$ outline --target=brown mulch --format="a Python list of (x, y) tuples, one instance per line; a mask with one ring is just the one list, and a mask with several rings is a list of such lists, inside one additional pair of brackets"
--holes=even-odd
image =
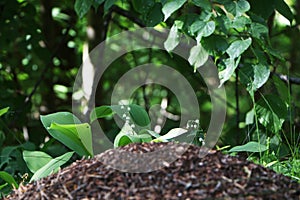
[[(271, 170), (240, 158), (222, 154), (221, 152), (211, 151), (205, 156), (203, 148), (192, 146), (185, 144), (163, 143), (146, 143), (142, 144), (131, 144), (121, 148), (109, 150), (91, 159), (80, 160), (63, 169), (58, 173), (21, 187), (12, 194), (9, 199), (108, 199), (220, 199), (300, 199), (300, 185), (289, 178), (282, 175), (278, 174)], [(145, 155), (145, 151), (149, 156), (141, 162), (135, 158)], [(127, 154), (129, 152), (135, 152), (135, 156)], [(155, 162), (158, 158), (161, 162)], [(121, 172), (130, 170), (131, 168), (131, 172)], [(138, 171), (143, 173), (133, 173)], [(150, 169), (158, 169), (153, 171)]]

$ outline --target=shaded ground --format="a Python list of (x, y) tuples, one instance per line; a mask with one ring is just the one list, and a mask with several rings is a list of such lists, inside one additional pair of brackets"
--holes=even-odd
[[(45, 178), (41, 180), (20, 188), (9, 199), (250, 199), (300, 199), (300, 185), (287, 177), (277, 174), (273, 171), (240, 158), (224, 155), (220, 152), (210, 152), (205, 156), (205, 152), (198, 147), (185, 144), (162, 143), (144, 144), (132, 144), (118, 149), (114, 149), (107, 151), (92, 159), (78, 161), (70, 166), (62, 170), (58, 173)], [(150, 171), (154, 168), (161, 168), (155, 171), (143, 173), (130, 173), (112, 169), (115, 167), (124, 171), (128, 166), (133, 171)], [(141, 152), (154, 152), (146, 154), (150, 155), (141, 162), (135, 158), (145, 155)], [(136, 156), (128, 155), (127, 151), (136, 152)], [(154, 162), (157, 157), (161, 162)], [(109, 163), (110, 167), (102, 163)]]

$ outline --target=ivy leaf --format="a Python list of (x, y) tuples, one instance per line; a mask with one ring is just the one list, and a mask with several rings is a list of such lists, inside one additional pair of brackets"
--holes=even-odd
[(192, 0), (192, 3), (197, 6), (203, 8), (205, 10), (211, 11), (212, 7), (211, 2), (208, 0)]
[(170, 0), (166, 2), (163, 6), (162, 11), (165, 17), (164, 16), (164, 21), (165, 21), (169, 18), (172, 13), (173, 13), (181, 7), (183, 6), (183, 4), (188, 0), (180, 0), (172, 1), (174, 0)]
[(179, 35), (178, 28), (176, 23), (174, 23), (170, 30), (167, 40), (164, 42), (164, 46), (167, 51), (169, 52), (173, 50), (178, 45), (180, 40)]
[(194, 71), (201, 66), (206, 62), (209, 56), (207, 52), (205, 50), (200, 43), (191, 48), (190, 54), (188, 60), (191, 65), (194, 66)]
[(90, 9), (93, 4), (93, 0), (76, 0), (75, 2), (74, 9), (75, 7), (75, 11), (80, 18), (82, 18)]
[(257, 102), (256, 107), (256, 111), (258, 118), (259, 122), (266, 128), (274, 133), (278, 133), (281, 128), (284, 121), (287, 115), (287, 107), (285, 103), (282, 100), (276, 96), (272, 95), (268, 95), (263, 97)]
[(236, 62), (234, 59), (230, 58), (223, 60), (223, 62), (226, 68), (223, 70), (219, 72), (220, 83), (219, 87), (223, 85), (226, 81), (230, 79), (230, 78), (233, 74), (239, 63), (240, 59), (240, 57), (239, 56)]
[(251, 152), (262, 152), (267, 150), (268, 149), (267, 146), (264, 145), (257, 142), (251, 141), (243, 145), (237, 146), (234, 147), (229, 150), (229, 152), (244, 152), (242, 151)]
[(252, 23), (251, 24), (251, 30), (250, 28), (252, 36), (258, 39), (265, 39), (267, 38), (269, 33), (268, 28), (266, 25), (259, 23), (254, 22)]
[(230, 57), (232, 59), (239, 57), (244, 51), (248, 49), (251, 44), (252, 40), (253, 39), (249, 38), (245, 40), (238, 40), (233, 42), (226, 51), (227, 53)]
[(203, 37), (207, 37), (214, 33), (215, 27), (215, 23), (214, 21), (210, 21), (208, 22), (202, 22), (203, 24), (198, 23), (198, 29), (197, 29), (193, 27), (193, 29), (191, 30), (196, 31), (194, 30), (198, 31), (198, 33), (196, 39), (197, 43), (201, 43), (200, 42), (202, 38)]
[(241, 82), (246, 85), (248, 91), (254, 92), (255, 91), (261, 87), (266, 83), (268, 79), (270, 74), (270, 70), (268, 66), (260, 63), (261, 64), (253, 65), (247, 65), (241, 68), (240, 70)]
[(232, 1), (224, 3), (225, 9), (229, 12), (233, 14), (234, 16), (238, 17), (245, 13), (246, 12), (250, 10), (250, 4), (245, 0), (240, 0), (238, 1)]

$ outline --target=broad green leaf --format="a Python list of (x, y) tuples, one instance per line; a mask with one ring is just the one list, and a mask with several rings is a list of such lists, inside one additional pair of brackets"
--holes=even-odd
[(220, 84), (220, 86), (226, 82), (228, 80), (229, 80), (234, 73), (234, 72), (238, 65), (240, 61), (240, 57), (238, 57), (238, 58), (235, 62), (234, 59), (230, 58), (223, 60), (223, 62), (226, 68), (223, 70), (219, 72)]
[(161, 3), (155, 3), (153, 7), (151, 8), (147, 14), (146, 21), (146, 25), (149, 27), (153, 27), (158, 24), (162, 22), (164, 18), (164, 16), (162, 12), (162, 7)]
[[(215, 27), (215, 23), (214, 21), (210, 21), (208, 22), (202, 22), (203, 24), (202, 26), (199, 22), (199, 24), (196, 24), (196, 26), (199, 25), (197, 29), (193, 27), (193, 29), (197, 31), (197, 35), (196, 40), (198, 44), (199, 44), (202, 38), (203, 37), (207, 37), (214, 33)], [(192, 26), (194, 25), (195, 27), (195, 24), (192, 24)], [(196, 22), (198, 22), (197, 20)]]
[(164, 16), (164, 21), (165, 21), (169, 18), (172, 13), (173, 13), (181, 7), (183, 6), (183, 4), (188, 0), (178, 0), (174, 1), (172, 0), (168, 0), (163, 6), (162, 11), (165, 17)]
[(286, 84), (278, 77), (274, 75), (273, 77), (272, 75), (272, 78), (274, 82), (274, 84), (276, 88), (280, 98), (285, 102), (288, 103), (289, 101), (289, 90)]
[(149, 125), (150, 123), (151, 122), (148, 114), (144, 108), (138, 105), (132, 104), (130, 106), (129, 104), (130, 111), (129, 109), (130, 116), (134, 123), (139, 126), (141, 127), (145, 127)]
[(212, 7), (212, 5), (210, 1), (208, 0), (192, 0), (192, 3), (197, 6), (203, 8), (205, 10), (211, 11)]
[(61, 124), (80, 124), (81, 122), (76, 116), (71, 113), (67, 112), (58, 112), (56, 113), (55, 113), (47, 115), (41, 115), (40, 118), (43, 125), (46, 129), (49, 127), (50, 127), (51, 123), (54, 122)]
[(252, 24), (252, 22), (250, 18), (243, 16), (238, 16), (240, 17), (235, 17), (232, 22), (232, 26), (231, 26), (232, 28), (244, 30), (245, 29), (247, 25)]
[(17, 183), (13, 177), (14, 176), (12, 176), (8, 173), (4, 171), (0, 171), (0, 178), (2, 179), (7, 183), (11, 185), (15, 188), (17, 189), (18, 188), (18, 184)]
[(141, 142), (141, 139), (132, 136), (136, 135), (132, 128), (129, 124), (125, 123), (121, 130), (116, 137), (114, 141), (114, 147), (124, 146), (125, 145), (131, 143), (136, 143)]
[(27, 166), (32, 173), (34, 173), (44, 166), (53, 159), (52, 158), (52, 157), (46, 153), (41, 151), (28, 151), (24, 150), (23, 153), (23, 158), (27, 165)]
[(90, 115), (90, 123), (94, 122), (96, 119), (101, 118), (107, 117), (113, 115), (114, 113), (111, 107), (112, 106), (101, 106), (94, 108)]
[(251, 141), (243, 145), (237, 146), (234, 147), (229, 150), (229, 152), (244, 152), (242, 151), (251, 152), (262, 152), (267, 150), (267, 146), (263, 145), (264, 144), (260, 144), (257, 142)]
[(180, 39), (180, 34), (179, 36), (178, 28), (176, 23), (174, 23), (170, 30), (167, 40), (164, 42), (164, 46), (167, 51), (169, 52), (176, 48), (176, 47), (179, 43)]
[(213, 54), (216, 50), (222, 53), (224, 53), (228, 47), (229, 46), (226, 39), (222, 36), (216, 35), (212, 35), (208, 37), (202, 39), (201, 42), (202, 45), (209, 54), (213, 55)]
[(188, 60), (190, 64), (190, 65), (194, 66), (194, 72), (198, 68), (205, 64), (208, 59), (209, 56), (205, 49), (204, 49), (200, 43), (190, 49), (190, 54)]
[(268, 27), (266, 25), (259, 23), (254, 22), (252, 23), (251, 24), (251, 30), (250, 28), (252, 36), (258, 39), (265, 39), (267, 38), (269, 34)]
[(275, 7), (275, 2), (278, 0), (266, 0), (268, 1), (262, 0), (250, 0), (249, 2), (251, 6), (251, 12), (253, 12), (257, 15), (263, 17), (266, 21), (269, 18), (274, 11)]
[(268, 79), (270, 74), (270, 70), (268, 66), (262, 64), (259, 64), (255, 65), (246, 65), (241, 68), (239, 72), (240, 72), (241, 82), (246, 85), (248, 91), (252, 91), (253, 92), (260, 88), (261, 87), (266, 83)]
[(250, 4), (245, 0), (239, 0), (237, 1), (227, 1), (224, 5), (227, 11), (231, 13), (235, 16), (240, 16), (246, 12), (250, 10)]
[(253, 39), (249, 38), (245, 40), (237, 40), (230, 44), (229, 48), (226, 50), (227, 54), (231, 57), (229, 58), (236, 58), (240, 56), (244, 51), (248, 49), (251, 44), (252, 40)]
[(114, 5), (117, 0), (106, 0), (104, 4), (104, 11), (106, 12)]
[(276, 0), (275, 3), (276, 10), (282, 15), (290, 21), (290, 23), (291, 25), (294, 18), (294, 16), (291, 10), (287, 4), (286, 4), (284, 0)]
[(81, 156), (93, 156), (92, 143), (92, 135), (91, 131), (90, 126), (88, 123), (78, 124), (64, 124), (52, 123), (48, 129), (48, 131), (52, 131), (52, 137), (53, 137), (61, 142), (66, 146)]
[(167, 141), (174, 138), (182, 135), (183, 134), (187, 133), (187, 129), (179, 128), (173, 128), (175, 129), (171, 129), (168, 133), (164, 135), (159, 137), (159, 138), (153, 140), (154, 142), (158, 142), (163, 141), (161, 142)]
[(4, 115), (7, 111), (8, 113), (9, 107), (5, 107), (5, 108), (0, 109), (0, 116)]
[(47, 176), (56, 171), (64, 164), (69, 161), (72, 156), (74, 152), (68, 152), (60, 156), (53, 159), (44, 166), (37, 171), (35, 172), (30, 181), (30, 182), (35, 181), (42, 178)]
[(268, 95), (266, 96), (262, 96), (262, 97), (256, 104), (256, 111), (258, 118), (259, 122), (268, 129), (274, 133), (278, 133), (281, 128), (283, 123), (285, 120), (287, 116), (287, 107), (285, 103), (279, 98), (276, 96), (272, 95)]
[(75, 3), (74, 7), (75, 9), (76, 14), (81, 18), (89, 11), (93, 3), (93, 0), (76, 0)]

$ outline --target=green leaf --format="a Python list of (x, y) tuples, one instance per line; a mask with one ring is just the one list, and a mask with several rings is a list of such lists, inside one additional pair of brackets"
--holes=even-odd
[(211, 2), (208, 0), (192, 0), (192, 3), (197, 6), (203, 8), (205, 10), (211, 11), (212, 7)]
[(164, 16), (164, 21), (165, 21), (169, 18), (172, 13), (173, 13), (181, 7), (183, 6), (183, 4), (188, 0), (178, 0), (174, 1), (172, 0), (168, 0), (163, 6), (162, 11), (165, 17)]
[(104, 4), (104, 11), (106, 12), (114, 5), (117, 0), (106, 0)]
[(216, 35), (212, 35), (210, 36), (202, 39), (201, 42), (202, 45), (208, 53), (212, 55), (216, 50), (222, 53), (224, 53), (228, 47), (229, 46), (226, 39), (222, 36)]
[(252, 24), (252, 22), (250, 18), (243, 16), (238, 16), (240, 17), (236, 17), (233, 19), (231, 27), (237, 29), (245, 30), (243, 29), (245, 29), (247, 25)]
[(287, 107), (285, 103), (279, 98), (276, 96), (272, 95), (268, 95), (266, 96), (262, 96), (262, 97), (256, 104), (256, 111), (258, 118), (259, 122), (265, 127), (274, 133), (278, 133), (280, 131), (281, 127), (287, 116)]
[(0, 171), (0, 178), (4, 180), (6, 182), (11, 185), (15, 188), (17, 189), (18, 188), (18, 184), (17, 183), (13, 177), (14, 176), (12, 176), (6, 172), (4, 171)]
[(194, 72), (198, 68), (205, 64), (208, 59), (209, 56), (205, 49), (204, 49), (200, 43), (190, 49), (190, 54), (188, 60), (190, 64), (190, 65), (194, 66)]
[(6, 107), (1, 109), (0, 110), (0, 116), (1, 116), (8, 112), (9, 108), (10, 107)]
[(244, 152), (242, 151), (251, 152), (262, 152), (267, 150), (268, 149), (267, 146), (263, 145), (264, 144), (260, 144), (257, 142), (251, 141), (243, 145), (237, 146), (234, 147), (229, 150), (229, 152)]
[(253, 124), (254, 120), (254, 113), (255, 115), (254, 109), (251, 109), (248, 113), (247, 111), (245, 122), (246, 126), (247, 125)]
[(159, 134), (155, 132), (148, 129), (144, 129), (140, 131), (139, 134), (147, 134), (152, 136), (153, 137), (158, 138), (161, 136)]
[(245, 40), (237, 40), (230, 44), (229, 48), (226, 50), (227, 54), (231, 57), (229, 58), (236, 58), (240, 56), (244, 51), (248, 49), (251, 44), (252, 40), (253, 39), (249, 38)]
[(154, 5), (149, 11), (146, 18), (146, 25), (149, 27), (153, 27), (163, 21), (164, 17), (164, 16), (162, 12), (162, 7), (161, 3), (155, 3)]
[(291, 25), (294, 18), (294, 16), (290, 8), (285, 2), (284, 0), (276, 0), (275, 3), (275, 7), (278, 12), (290, 21), (290, 23)]
[(74, 9), (75, 7), (75, 11), (80, 18), (82, 18), (90, 9), (93, 3), (93, 0), (76, 0), (75, 2)]
[(171, 129), (168, 133), (164, 135), (159, 137), (159, 138), (152, 140), (155, 142), (156, 142), (163, 141), (161, 142), (167, 141), (174, 138), (182, 135), (183, 134), (187, 133), (187, 129), (179, 128), (173, 128), (175, 129)]
[(226, 10), (231, 13), (235, 16), (240, 16), (246, 12), (250, 10), (250, 4), (245, 0), (241, 0), (237, 1), (229, 1), (225, 3), (224, 4)]
[(280, 98), (285, 102), (288, 103), (289, 101), (289, 90), (287, 86), (280, 78), (276, 76), (272, 76), (272, 78), (274, 82), (274, 84), (276, 88)]
[(68, 152), (60, 156), (53, 159), (44, 166), (41, 168), (36, 172), (35, 172), (30, 181), (30, 182), (35, 181), (42, 178), (47, 176), (56, 171), (64, 164), (69, 161), (72, 156), (74, 152)]
[(220, 84), (220, 86), (226, 82), (226, 81), (230, 79), (230, 78), (234, 73), (234, 72), (238, 65), (240, 61), (240, 57), (238, 57), (237, 61), (234, 61), (234, 59), (230, 58), (223, 60), (223, 64), (224, 64), (226, 68), (223, 70), (219, 72)]
[(266, 25), (259, 23), (254, 22), (252, 23), (251, 24), (251, 30), (250, 28), (252, 36), (258, 39), (267, 39), (269, 34), (268, 27)]
[(133, 136), (136, 135), (136, 134), (130, 126), (129, 124), (125, 123), (121, 130), (116, 137), (114, 141), (114, 147), (118, 147), (123, 146), (130, 143), (137, 143), (141, 142), (141, 139)]
[(54, 113), (47, 115), (41, 115), (40, 118), (42, 123), (45, 128), (48, 128), (50, 126), (52, 122), (55, 122), (61, 124), (80, 124), (81, 122), (76, 116), (71, 113), (67, 112), (56, 112), (58, 113)]
[(270, 72), (270, 70), (268, 66), (262, 64), (258, 64), (256, 65), (246, 65), (242, 67), (241, 68), (239, 72), (240, 72), (241, 82), (246, 85), (248, 91), (250, 91), (254, 92), (265, 84), (269, 78)]
[[(148, 13), (152, 10), (154, 5), (155, 5), (155, 1), (153, 0), (142, 0), (144, 1), (138, 0), (132, 0), (133, 8), (139, 13), (144, 14)], [(160, 2), (159, 4), (161, 5)]]
[(147, 143), (152, 141), (152, 139), (151, 135), (147, 134), (141, 134), (137, 135), (131, 136), (141, 140), (141, 142), (143, 142)]
[(93, 156), (92, 141), (92, 135), (91, 131), (90, 126), (88, 123), (78, 124), (65, 124), (51, 123), (50, 127), (48, 127), (48, 131), (50, 132), (51, 136), (61, 142), (69, 148), (74, 151), (81, 156)]
[(129, 104), (130, 111), (129, 109), (130, 116), (134, 123), (139, 126), (141, 127), (145, 127), (149, 125), (150, 123), (151, 122), (148, 114), (144, 108), (138, 105), (132, 104), (130, 106)]
[(24, 150), (23, 153), (23, 158), (27, 165), (27, 166), (32, 173), (34, 173), (44, 166), (53, 159), (52, 158), (52, 157), (46, 153), (41, 151), (28, 151)]
[(101, 106), (94, 108), (90, 115), (90, 123), (94, 122), (96, 119), (101, 118), (107, 117), (113, 115), (114, 113), (111, 107), (112, 106)]
[(176, 47), (179, 43), (180, 39), (177, 25), (178, 24), (174, 23), (170, 30), (167, 40), (164, 42), (164, 46), (167, 51), (169, 52), (176, 48)]
[[(192, 24), (191, 30), (197, 32), (197, 36), (196, 39), (197, 43), (201, 43), (200, 42), (202, 38), (203, 37), (207, 37), (211, 35), (215, 30), (215, 23), (214, 21), (204, 22), (200, 21), (196, 21), (196, 22)], [(196, 27), (197, 25), (197, 29)]]

